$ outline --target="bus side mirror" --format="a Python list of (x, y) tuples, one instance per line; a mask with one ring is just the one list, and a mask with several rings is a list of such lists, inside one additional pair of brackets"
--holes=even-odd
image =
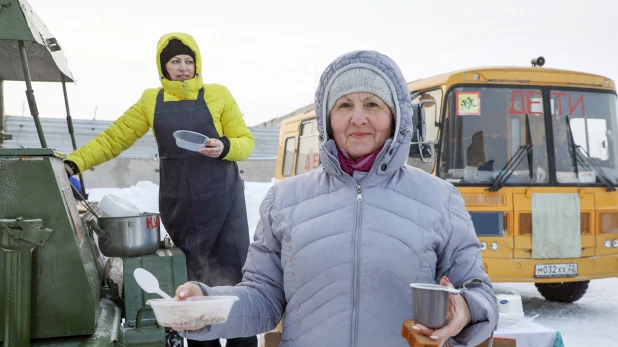
[(419, 158), (424, 163), (432, 163), (435, 159), (435, 144), (430, 142), (421, 143), (415, 142), (411, 142), (410, 147), (409, 153), (409, 157), (414, 158)]
[(420, 141), (418, 142), (424, 142), (421, 140), (424, 140), (426, 136), (426, 124), (425, 109), (423, 104), (421, 101), (417, 107), (416, 117), (415, 121), (416, 127), (417, 137)]
[(409, 156), (420, 158), (423, 163), (433, 162), (435, 158), (434, 144), (429, 142), (425, 143), (426, 133), (426, 121), (424, 103), (436, 103), (432, 100), (423, 100), (416, 106), (414, 124), (415, 122), (415, 130), (412, 139)]

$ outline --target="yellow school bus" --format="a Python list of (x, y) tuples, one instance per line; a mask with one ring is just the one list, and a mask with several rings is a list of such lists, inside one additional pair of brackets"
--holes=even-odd
[[(531, 67), (475, 68), (440, 75), (410, 82), (408, 86), (415, 109), (415, 124), (425, 121), (424, 136), (413, 138), (408, 163), (454, 184), (462, 195), (472, 218), (481, 246), (485, 268), (493, 282), (534, 282), (540, 293), (548, 300), (573, 303), (584, 295), (590, 280), (618, 276), (618, 176), (618, 120), (615, 82), (599, 75), (541, 67), (545, 59), (537, 58)], [(317, 129), (314, 110), (287, 119), (281, 124), (276, 176), (279, 180), (315, 169), (319, 166)]]

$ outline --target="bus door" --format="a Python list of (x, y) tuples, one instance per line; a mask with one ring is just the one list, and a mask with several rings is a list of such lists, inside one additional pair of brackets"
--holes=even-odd
[(295, 171), (295, 176), (312, 170), (318, 168), (320, 163), (319, 154), (319, 135), (317, 127), (317, 119), (311, 119), (301, 123), (299, 133), (299, 138)]

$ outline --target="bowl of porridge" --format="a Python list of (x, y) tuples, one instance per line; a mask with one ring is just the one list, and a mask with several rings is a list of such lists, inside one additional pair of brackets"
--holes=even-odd
[(159, 325), (167, 327), (174, 327), (179, 329), (194, 330), (213, 324), (222, 324), (226, 322), (232, 307), (235, 302), (239, 300), (237, 296), (199, 296), (188, 298), (184, 300), (170, 299), (152, 299), (147, 301), (146, 304), (151, 306), (153, 310)]

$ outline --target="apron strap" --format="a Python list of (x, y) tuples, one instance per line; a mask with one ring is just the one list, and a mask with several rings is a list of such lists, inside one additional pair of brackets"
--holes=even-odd
[(161, 87), (157, 95), (156, 103), (163, 103), (164, 101), (164, 89), (162, 88)]
[[(164, 89), (162, 88), (161, 87), (157, 95), (156, 102), (159, 103), (163, 103), (164, 101)], [(203, 87), (199, 89), (198, 95), (196, 101), (203, 101), (205, 104), (204, 95), (204, 89)]]

